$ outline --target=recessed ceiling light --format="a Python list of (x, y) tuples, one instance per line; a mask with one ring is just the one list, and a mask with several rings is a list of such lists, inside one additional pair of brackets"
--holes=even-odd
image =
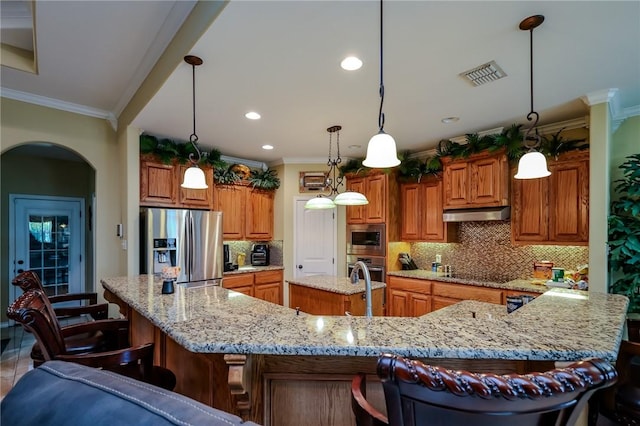
[(247, 112), (245, 115), (246, 118), (253, 120), (257, 120), (261, 118), (261, 116), (259, 113), (251, 111), (252, 112)]
[(361, 68), (363, 63), (362, 62), (359, 58), (353, 56), (349, 56), (344, 59), (341, 63), (341, 67), (346, 70), (350, 71), (357, 70)]
[(275, 148), (272, 145), (266, 144), (262, 146), (262, 149), (267, 150), (271, 150)]
[(441, 119), (441, 122), (446, 124), (453, 123), (459, 121), (460, 118), (458, 117), (448, 117)]
[(361, 148), (361, 145), (357, 144), (353, 144), (348, 146), (349, 149), (357, 149)]

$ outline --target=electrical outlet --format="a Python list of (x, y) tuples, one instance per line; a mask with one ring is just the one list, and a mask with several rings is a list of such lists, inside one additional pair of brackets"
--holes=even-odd
[(440, 254), (436, 254), (435, 260), (436, 258), (436, 263), (442, 263), (442, 259)]

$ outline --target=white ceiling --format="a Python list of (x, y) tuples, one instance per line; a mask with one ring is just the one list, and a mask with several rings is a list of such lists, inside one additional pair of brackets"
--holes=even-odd
[[(525, 121), (529, 108), (529, 33), (518, 29), (521, 19), (536, 14), (545, 15), (545, 22), (534, 31), (534, 107), (540, 114), (540, 125), (586, 116), (589, 110), (579, 98), (602, 89), (618, 88), (613, 111), (620, 116), (637, 114), (640, 108), (640, 2), (636, 1), (467, 1), (411, 1), (389, 0), (384, 3), (384, 67), (386, 131), (395, 137), (399, 150), (423, 151), (434, 147), (439, 140)], [(230, 2), (203, 36), (187, 54), (199, 55), (205, 63), (196, 69), (197, 134), (203, 148), (217, 147), (223, 154), (266, 162), (326, 157), (328, 149), (327, 126), (341, 124), (341, 155), (364, 156), (368, 139), (377, 132), (379, 97), (379, 3), (375, 1), (255, 1), (235, 0)], [(3, 96), (17, 97), (31, 95), (35, 103), (47, 98), (110, 113), (117, 117), (190, 10), (194, 2), (148, 1), (37, 1), (36, 14), (39, 76), (3, 67), (1, 77)], [(182, 62), (132, 123), (149, 133), (186, 141), (192, 131), (191, 66)], [(495, 59), (508, 77), (476, 88), (457, 74)], [(365, 65), (357, 72), (343, 71), (338, 64), (347, 54), (361, 57)], [(243, 114), (251, 109), (262, 114), (262, 120), (248, 121)], [(442, 124), (442, 117), (460, 116), (458, 123)], [(267, 143), (275, 146), (274, 151), (263, 151), (260, 146)]]

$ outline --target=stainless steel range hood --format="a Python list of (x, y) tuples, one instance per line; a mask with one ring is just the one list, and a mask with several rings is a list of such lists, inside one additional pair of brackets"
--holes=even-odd
[(480, 221), (500, 221), (510, 219), (510, 206), (505, 207), (496, 207), (476, 209), (471, 209), (449, 210), (443, 212), (443, 222), (457, 222)]

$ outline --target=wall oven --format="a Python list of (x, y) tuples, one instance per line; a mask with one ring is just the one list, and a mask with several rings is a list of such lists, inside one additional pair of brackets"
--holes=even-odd
[[(386, 282), (385, 269), (385, 258), (376, 256), (347, 255), (347, 266), (348, 276), (351, 276), (354, 265), (357, 261), (361, 261), (365, 263), (368, 268), (371, 280), (381, 282)], [(361, 269), (358, 274), (361, 279), (365, 279)]]
[(385, 224), (363, 224), (361, 225), (347, 225), (347, 232), (346, 251), (348, 255), (386, 256)]

